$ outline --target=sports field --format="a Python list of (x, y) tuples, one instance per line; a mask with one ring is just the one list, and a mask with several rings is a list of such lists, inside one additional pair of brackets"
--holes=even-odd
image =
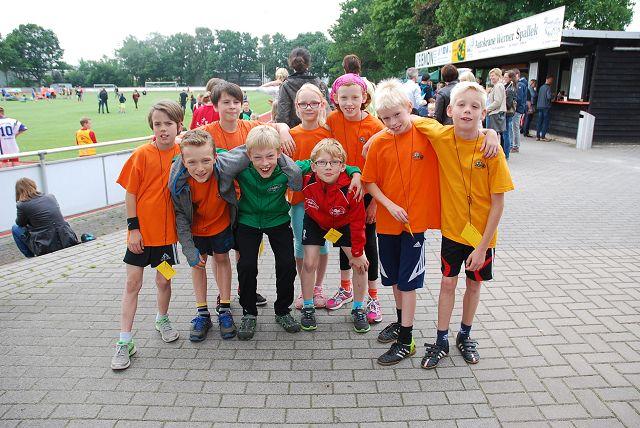
[[(147, 120), (148, 110), (154, 102), (165, 99), (178, 101), (178, 91), (147, 92), (147, 96), (140, 96), (139, 109), (135, 110), (131, 92), (125, 92), (126, 102), (126, 114), (119, 114), (113, 90), (109, 89), (109, 114), (98, 114), (97, 92), (85, 92), (83, 102), (77, 102), (75, 96), (68, 99), (60, 98), (48, 101), (44, 100), (23, 102), (11, 101), (2, 102), (6, 116), (20, 120), (29, 130), (17, 138), (21, 152), (50, 148), (70, 146), (75, 144), (75, 132), (80, 128), (79, 119), (85, 116), (92, 120), (92, 128), (96, 134), (98, 142), (102, 142), (151, 135)], [(270, 111), (267, 95), (256, 91), (247, 91), (252, 111), (259, 114)], [(73, 151), (59, 154), (47, 155), (48, 160), (76, 157), (78, 153)], [(128, 147), (133, 147), (137, 144), (117, 146), (98, 149), (98, 153), (121, 150)], [(191, 121), (191, 110), (188, 107), (184, 123), (187, 129)]]

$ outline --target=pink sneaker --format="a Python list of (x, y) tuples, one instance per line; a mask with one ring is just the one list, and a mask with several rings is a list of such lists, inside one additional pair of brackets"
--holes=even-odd
[(327, 300), (323, 293), (322, 285), (319, 285), (314, 287), (314, 296), (313, 294), (314, 306), (316, 308), (325, 308), (327, 303)]
[(336, 310), (342, 307), (346, 303), (353, 301), (353, 296), (352, 291), (347, 291), (340, 287), (339, 288), (335, 295), (326, 302), (326, 308), (329, 310)]
[(303, 299), (302, 292), (299, 297), (296, 299), (294, 304), (296, 309), (299, 310), (301, 310), (303, 306)]
[(370, 324), (378, 323), (382, 321), (382, 313), (380, 304), (378, 299), (373, 299), (369, 297), (366, 306), (366, 313), (367, 319)]

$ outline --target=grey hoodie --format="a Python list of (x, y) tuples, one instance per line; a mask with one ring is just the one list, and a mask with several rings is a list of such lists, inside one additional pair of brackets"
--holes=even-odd
[(319, 78), (312, 75), (307, 72), (301, 73), (296, 72), (289, 76), (285, 82), (280, 87), (277, 102), (277, 113), (275, 121), (279, 123), (286, 123), (291, 129), (301, 123), (300, 119), (297, 115), (294, 103), (297, 92), (305, 83), (311, 83), (318, 87), (328, 101), (329, 99), (328, 88)]

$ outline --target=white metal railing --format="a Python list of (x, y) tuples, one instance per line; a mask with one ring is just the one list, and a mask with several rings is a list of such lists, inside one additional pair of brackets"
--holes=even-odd
[(129, 148), (108, 153), (62, 160), (47, 161), (47, 155), (76, 151), (89, 148), (96, 148), (123, 145), (151, 140), (151, 136), (145, 136), (80, 146), (76, 145), (58, 148), (24, 152), (0, 156), (0, 160), (31, 157), (37, 157), (39, 162), (19, 164), (15, 166), (0, 168), (0, 207), (0, 231), (10, 229), (15, 220), (15, 182), (23, 176), (35, 180), (41, 192), (54, 194), (59, 202), (63, 215), (67, 216), (97, 209), (124, 201), (125, 191), (115, 182), (121, 169), (134, 148)]

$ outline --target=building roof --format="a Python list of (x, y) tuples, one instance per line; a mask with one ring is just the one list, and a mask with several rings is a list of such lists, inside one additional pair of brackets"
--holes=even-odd
[(619, 39), (640, 40), (640, 32), (615, 31), (593, 30), (567, 29), (562, 29), (562, 37), (581, 38), (608, 39)]

